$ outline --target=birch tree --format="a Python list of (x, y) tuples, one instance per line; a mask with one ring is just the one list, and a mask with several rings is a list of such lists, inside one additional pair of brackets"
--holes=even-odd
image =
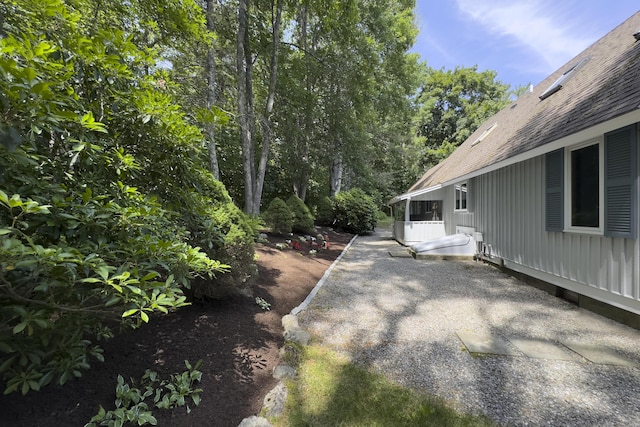
[[(413, 1), (390, 0), (374, 2), (360, 0), (348, 1), (319, 1), (305, 0), (300, 2), (287, 54), (287, 72), (282, 77), (287, 96), (282, 101), (285, 114), (279, 118), (283, 143), (282, 151), (286, 166), (284, 173), (290, 178), (295, 194), (304, 199), (310, 185), (322, 187), (332, 197), (355, 180), (373, 181), (370, 177), (381, 171), (371, 169), (373, 157), (381, 152), (375, 148), (378, 143), (392, 144), (396, 141), (380, 140), (380, 120), (391, 121), (403, 117), (417, 85), (415, 77), (417, 65), (415, 57), (407, 55), (417, 32), (413, 19)], [(402, 130), (409, 136), (410, 128), (406, 125)]]
[(251, 45), (249, 12), (250, 0), (238, 0), (238, 29), (236, 43), (236, 62), (238, 85), (238, 117), (241, 141), (245, 191), (245, 212), (251, 215), (259, 214), (265, 175), (271, 140), (271, 116), (274, 107), (278, 65), (278, 56), (280, 40), (280, 30), (282, 10), (282, 0), (275, 0), (271, 2), (271, 36), (272, 40), (268, 74), (268, 91), (265, 102), (264, 114), (261, 118), (262, 142), (256, 170), (256, 157), (258, 149), (258, 142), (255, 127), (255, 103), (253, 87), (253, 66), (254, 60), (251, 50)]
[[(212, 40), (207, 53), (206, 71), (207, 83), (207, 96), (206, 103), (207, 109), (212, 109), (216, 104), (216, 84), (217, 86), (215, 61), (216, 59), (215, 48)], [(215, 122), (206, 123), (205, 129), (208, 139), (208, 146), (209, 166), (215, 178), (220, 180), (220, 174), (215, 137)], [(215, 31), (215, 17), (214, 0), (206, 0), (206, 26), (208, 31), (213, 34)]]

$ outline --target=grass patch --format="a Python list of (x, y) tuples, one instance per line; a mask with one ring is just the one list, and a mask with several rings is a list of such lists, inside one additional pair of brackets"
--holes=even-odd
[(394, 219), (391, 217), (383, 214), (377, 217), (377, 227), (384, 228), (389, 228), (393, 225)]
[(342, 356), (319, 346), (312, 345), (304, 349), (296, 380), (291, 380), (288, 385), (289, 393), (286, 412), (282, 417), (271, 421), (275, 427), (317, 426), (486, 426), (497, 426), (486, 418), (458, 413), (436, 398), (394, 384), (381, 375), (355, 365)]

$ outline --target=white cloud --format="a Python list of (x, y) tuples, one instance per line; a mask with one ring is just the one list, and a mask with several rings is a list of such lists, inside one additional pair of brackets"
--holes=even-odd
[(431, 35), (426, 28), (425, 22), (422, 16), (416, 10), (416, 23), (419, 29), (420, 29), (420, 33), (418, 34), (416, 46), (429, 47), (439, 54), (443, 58), (447, 61), (453, 61), (454, 59), (447, 48), (440, 43), (436, 38)]
[(450, 50), (446, 47), (440, 44), (436, 39), (432, 37), (427, 35), (427, 36), (422, 37), (424, 43), (429, 46), (440, 55), (440, 57), (449, 62), (455, 62), (456, 58), (452, 55)]
[(510, 38), (519, 44), (535, 52), (549, 67), (548, 71), (554, 71), (595, 41), (595, 37), (589, 38), (584, 38), (584, 31), (576, 32), (580, 23), (568, 13), (564, 12), (558, 2), (551, 2), (543, 0), (507, 1), (485, 0), (456, 0), (459, 10), (477, 25), (483, 26), (485, 30), (502, 37)]

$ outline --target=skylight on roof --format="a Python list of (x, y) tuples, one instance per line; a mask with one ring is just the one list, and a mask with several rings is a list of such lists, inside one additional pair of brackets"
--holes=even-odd
[(543, 100), (560, 90), (566, 82), (574, 76), (577, 72), (590, 58), (584, 58), (567, 71), (558, 79), (544, 92), (539, 96), (540, 100)]
[(473, 146), (479, 143), (485, 139), (497, 126), (497, 122), (489, 126), (472, 144), (472, 146)]

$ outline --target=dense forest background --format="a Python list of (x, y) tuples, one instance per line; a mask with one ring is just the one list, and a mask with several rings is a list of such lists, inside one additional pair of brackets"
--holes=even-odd
[(368, 196), (379, 209), (393, 196), (406, 190), (426, 169), (444, 158), (486, 119), (506, 105), (513, 94), (492, 71), (479, 72), (475, 66), (447, 70), (431, 68), (410, 50), (417, 34), (413, 0), (133, 0), (122, 2), (99, 0), (7, 0), (0, 3), (0, 313), (0, 370), (8, 392), (36, 390), (52, 382), (62, 384), (88, 367), (90, 358), (102, 358), (98, 341), (110, 337), (119, 326), (137, 327), (149, 321), (150, 314), (179, 308), (190, 298), (213, 298), (249, 285), (254, 272), (253, 245), (262, 210), (274, 199), (296, 196), (315, 212), (320, 202), (347, 190)]

